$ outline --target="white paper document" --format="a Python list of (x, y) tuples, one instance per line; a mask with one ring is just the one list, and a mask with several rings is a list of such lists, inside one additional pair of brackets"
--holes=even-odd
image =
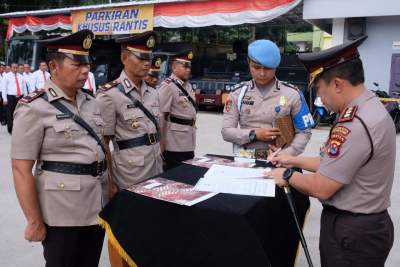
[(195, 190), (202, 191), (220, 193), (226, 193), (235, 194), (256, 196), (271, 197), (275, 197), (275, 183), (273, 179), (261, 178), (235, 179), (236, 178), (231, 179), (227, 178), (223, 179), (215, 179), (201, 178), (195, 186)]
[(265, 178), (265, 172), (270, 171), (270, 168), (257, 169), (226, 166), (213, 164), (205, 174), (204, 177), (199, 180), (195, 187), (195, 190), (211, 192), (236, 194), (258, 196), (271, 197), (275, 197), (275, 185), (274, 180)]
[(260, 168), (262, 169), (250, 168), (236, 167), (226, 166), (214, 164), (209, 169), (204, 176), (206, 178), (219, 178), (217, 179), (226, 178), (261, 178), (265, 176), (264, 172), (267, 172), (271, 170), (270, 168)]

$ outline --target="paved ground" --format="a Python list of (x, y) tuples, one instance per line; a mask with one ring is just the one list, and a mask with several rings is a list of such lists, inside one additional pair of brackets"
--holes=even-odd
[[(23, 238), (23, 234), (25, 223), (23, 215), (21, 211), (14, 191), (11, 173), (9, 156), (10, 144), (10, 138), (4, 127), (0, 127), (0, 226), (0, 266), (15, 267), (29, 266), (32, 267), (40, 267), (45, 265), (42, 256), (42, 248), (40, 244), (36, 243), (28, 243)], [(220, 132), (222, 118), (221, 114), (206, 112), (201, 112), (198, 121), (198, 137), (196, 154), (200, 155), (208, 153), (231, 155), (231, 145), (223, 141)], [(395, 227), (395, 242), (388, 260), (386, 266), (391, 267), (395, 267), (400, 266), (400, 253), (394, 253), (400, 251), (400, 179), (400, 137), (398, 134), (397, 139), (397, 162), (395, 180), (392, 195), (392, 205), (390, 211)], [(321, 210), (321, 206), (317, 200), (312, 199), (312, 205), (310, 214), (307, 219), (306, 225), (304, 231), (315, 266), (320, 266), (319, 261), (318, 241), (319, 235), (319, 219)], [(320, 144), (324, 141), (328, 133), (327, 129), (319, 129), (313, 131), (313, 137), (305, 153), (307, 155), (315, 155), (318, 153)], [(104, 248), (101, 261), (99, 265), (103, 267), (109, 266), (107, 252)], [(299, 258), (298, 266), (304, 267), (308, 266), (302, 253)]]

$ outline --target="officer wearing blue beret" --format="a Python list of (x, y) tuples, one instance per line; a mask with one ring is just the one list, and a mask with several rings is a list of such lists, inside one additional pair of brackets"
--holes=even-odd
[(269, 40), (257, 40), (248, 45), (248, 62), (251, 74), (252, 80), (240, 84), (228, 97), (224, 110), (222, 134), (224, 140), (234, 143), (234, 155), (262, 159), (266, 159), (271, 150), (282, 148), (282, 153), (297, 155), (302, 153), (311, 136), (312, 117), (302, 94), (296, 87), (278, 80), (275, 75), (281, 59), (280, 51), (276, 44)]

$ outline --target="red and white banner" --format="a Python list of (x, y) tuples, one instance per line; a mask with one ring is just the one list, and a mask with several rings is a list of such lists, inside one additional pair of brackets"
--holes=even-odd
[(19, 18), (10, 18), (6, 37), (8, 41), (12, 37), (14, 32), (21, 33), (27, 30), (33, 32), (37, 32), (43, 30), (48, 31), (53, 30), (59, 28), (66, 30), (71, 30), (71, 17), (62, 15), (48, 16), (50, 17), (41, 18), (30, 16), (23, 17)]
[[(299, 4), (302, 0), (208, 0), (210, 1), (188, 2), (177, 2), (154, 4), (154, 27), (176, 28), (183, 27), (192, 27), (192, 28), (216, 25), (237, 25), (247, 23), (259, 23), (268, 21), (280, 16), (288, 12)], [(7, 41), (11, 38), (14, 32), (21, 33), (27, 30), (33, 32), (37, 32), (43, 30), (49, 31), (59, 28), (66, 30), (71, 30), (71, 17), (63, 15), (55, 15), (47, 17), (41, 18), (29, 16), (18, 18), (10, 18), (7, 33)]]
[(302, 0), (209, 0), (211, 1), (189, 2), (180, 2), (161, 4), (156, 4), (154, 8), (154, 27), (176, 28), (183, 27), (200, 27), (216, 25), (237, 25), (247, 23), (259, 23), (268, 21), (286, 13), (298, 5)]

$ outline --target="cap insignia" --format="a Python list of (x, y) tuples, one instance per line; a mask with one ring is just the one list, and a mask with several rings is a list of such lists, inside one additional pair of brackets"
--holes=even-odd
[(155, 45), (155, 40), (154, 36), (150, 36), (146, 43), (147, 48), (153, 48)]
[(89, 35), (84, 39), (83, 44), (83, 48), (87, 50), (89, 50), (91, 48), (92, 44), (92, 39), (90, 35)]

